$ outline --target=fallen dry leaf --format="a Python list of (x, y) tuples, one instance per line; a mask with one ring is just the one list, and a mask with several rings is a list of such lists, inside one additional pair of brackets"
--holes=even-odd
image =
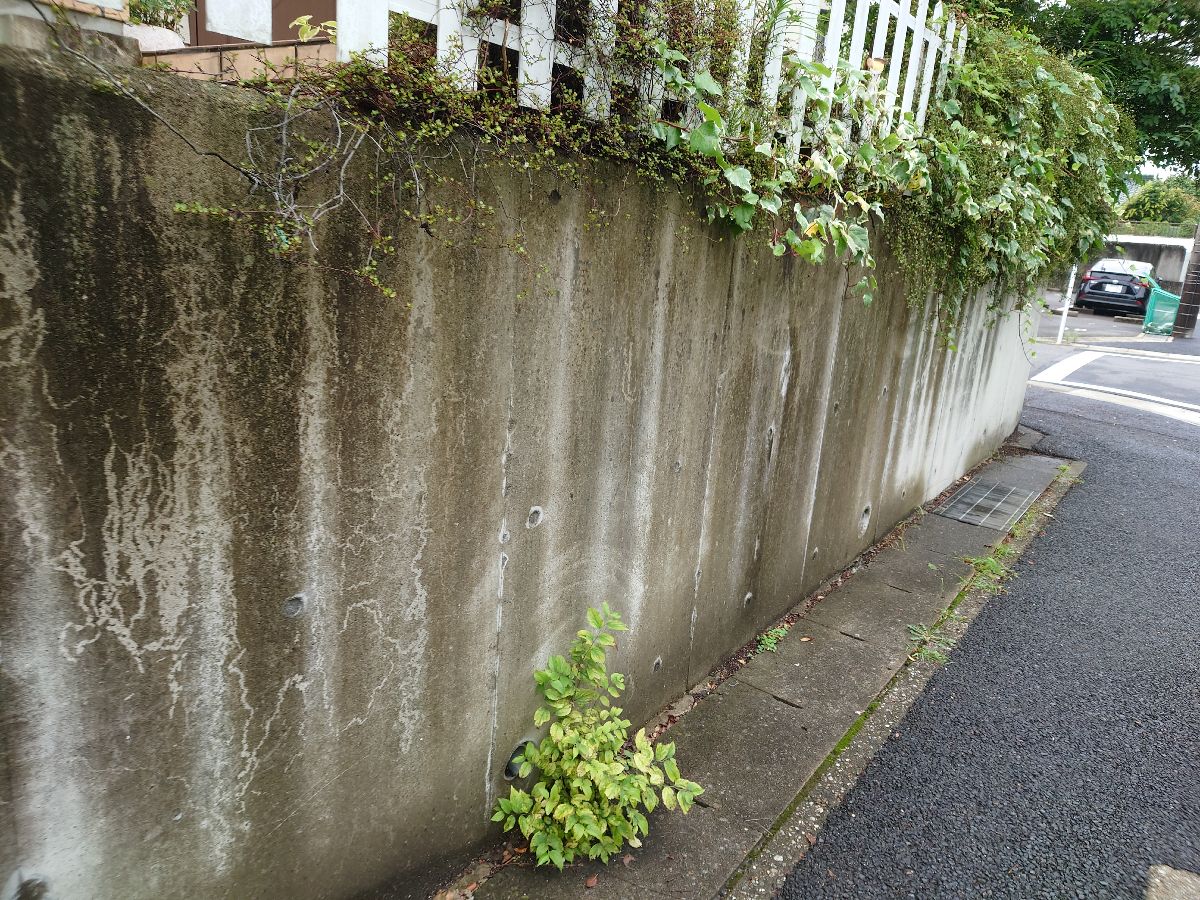
[(478, 882), (472, 882), (466, 886), (466, 891), (474, 893), (478, 886)]
[(812, 638), (808, 636), (804, 636), (800, 638), (801, 642), (809, 642), (813, 639)]
[(631, 854), (628, 853), (623, 856), (621, 861), (625, 867), (628, 867), (636, 858)]
[(806, 839), (810, 846), (814, 846), (817, 842), (817, 838), (814, 834), (808, 833), (806, 835)]
[(585, 887), (589, 889), (597, 887), (598, 881), (598, 874), (593, 874), (587, 878), (585, 882)]

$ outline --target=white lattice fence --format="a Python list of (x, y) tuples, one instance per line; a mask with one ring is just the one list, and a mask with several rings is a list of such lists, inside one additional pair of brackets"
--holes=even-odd
[[(832, 69), (827, 84), (830, 88), (838, 75), (836, 61), (843, 60), (856, 67), (869, 58), (883, 62), (880, 77), (886, 81), (887, 113), (881, 127), (887, 131), (899, 116), (913, 111), (918, 128), (923, 127), (931, 97), (943, 93), (952, 60), (959, 61), (965, 52), (967, 32), (952, 16), (947, 16), (940, 0), (929, 16), (928, 0), (918, 0), (915, 12), (910, 0), (855, 0), (852, 18), (847, 22), (847, 0), (798, 0), (798, 14), (781, 21), (770, 43), (764, 73), (763, 92), (764, 102), (777, 103), (784, 54), (790, 51), (800, 59), (822, 61)], [(791, 110), (794, 130), (798, 131), (805, 113), (803, 96), (793, 96)], [(866, 50), (869, 30), (872, 35), (869, 54)]]
[[(665, 93), (655, 71), (615, 73), (611, 62), (617, 38), (617, 0), (588, 0), (591, 30), (579, 47), (556, 38), (556, 0), (520, 0), (519, 21), (495, 18), (454, 0), (338, 0), (338, 59), (347, 60), (355, 53), (366, 53), (386, 65), (390, 14), (402, 13), (436, 28), (438, 62), (467, 89), (477, 88), (479, 67), (490, 46), (516, 55), (516, 92), (520, 104), (544, 110), (550, 106), (555, 69), (560, 66), (575, 73), (583, 85), (584, 111), (598, 119), (609, 113), (615, 80), (633, 86), (654, 114), (660, 112)], [(887, 132), (903, 114), (912, 113), (919, 129), (924, 125), (930, 102), (943, 92), (951, 66), (963, 58), (967, 29), (944, 11), (942, 0), (930, 12), (928, 0), (849, 0), (809, 0), (791, 0), (787, 15), (777, 17), (767, 44), (761, 87), (762, 103), (773, 105), (779, 101), (784, 56), (790, 53), (803, 60), (818, 61), (830, 66), (827, 87), (839, 76), (838, 59), (858, 68), (871, 58), (883, 66), (879, 76), (886, 89), (886, 114), (878, 127)], [(729, 93), (738, 94), (753, 86), (745, 84), (754, 33), (753, 0), (742, 0), (738, 7), (741, 39), (731, 57)], [(209, 16), (245, 17), (251, 8), (271, 0), (208, 0)], [(799, 91), (790, 98), (792, 129), (798, 135), (805, 120), (807, 100)]]

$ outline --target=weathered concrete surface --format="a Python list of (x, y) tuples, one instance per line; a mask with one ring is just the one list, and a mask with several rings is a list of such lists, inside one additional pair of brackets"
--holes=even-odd
[[(0, 500), (0, 720), (9, 793), (0, 809), (1, 881), (41, 880), (53, 898), (346, 897), (389, 882), (392, 897), (422, 890), (421, 873), (492, 835), (487, 817), (512, 747), (531, 734), (532, 670), (566, 645), (588, 606), (609, 599), (632, 625), (613, 663), (628, 674), (627, 713), (638, 721), (700, 679), (710, 666), (991, 449), (1015, 426), (1028, 370), (1015, 317), (989, 327), (982, 302), (969, 310), (955, 354), (937, 347), (924, 314), (906, 307), (894, 266), (881, 249), (883, 291), (869, 310), (846, 293), (847, 273), (775, 261), (760, 243), (717, 241), (683, 201), (600, 171), (579, 187), (542, 175), (485, 173), (479, 191), (504, 213), (448, 248), (414, 225), (380, 273), (399, 295), (392, 301), (342, 272), (364, 249), (351, 215), (331, 222), (310, 265), (275, 258), (245, 233), (217, 220), (172, 212), (175, 202), (236, 206), (246, 191), (228, 167), (193, 152), (129, 100), (99, 86), (93, 70), (41, 68), (0, 51), (0, 463), (6, 488)], [(240, 160), (246, 127), (265, 116), (240, 93), (132, 71), (129, 82), (197, 142)], [(527, 257), (499, 248), (512, 238), (528, 249)]]

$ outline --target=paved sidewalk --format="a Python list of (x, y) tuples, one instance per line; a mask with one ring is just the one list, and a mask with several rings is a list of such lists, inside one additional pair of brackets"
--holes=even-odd
[[(773, 653), (761, 653), (679, 721), (663, 738), (676, 741), (680, 769), (707, 790), (687, 817), (659, 809), (651, 817), (651, 834), (627, 862), (570, 866), (564, 873), (509, 864), (478, 887), (475, 896), (483, 898), (552, 897), (625, 898), (637, 896), (711, 897), (718, 894), (751, 853), (779, 826), (782, 817), (844, 737), (861, 727), (871, 705), (902, 668), (912, 648), (907, 626), (935, 624), (958, 594), (962, 582), (973, 570), (962, 558), (984, 555), (1008, 533), (931, 514), (905, 529), (902, 538), (807, 611)], [(1001, 481), (1039, 494), (1059, 476), (1060, 459), (1027, 454), (1009, 457), (988, 466), (977, 477)], [(591, 875), (598, 876), (592, 889), (585, 886)]]

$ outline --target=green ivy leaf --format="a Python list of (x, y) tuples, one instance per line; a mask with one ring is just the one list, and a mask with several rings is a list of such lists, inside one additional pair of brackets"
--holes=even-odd
[(815, 265), (819, 265), (824, 262), (824, 245), (821, 240), (811, 238), (799, 242), (795, 249), (797, 253), (802, 259)]
[(711, 75), (708, 71), (702, 71), (693, 78), (693, 83), (698, 90), (710, 96), (721, 96), (723, 91), (720, 85)]
[(742, 166), (736, 166), (724, 170), (724, 176), (731, 185), (744, 191), (750, 191), (752, 184), (752, 176), (749, 170)]
[(723, 129), (725, 124), (720, 112), (714, 107), (703, 101), (697, 101), (697, 107), (704, 116), (706, 121), (705, 124), (711, 124), (715, 126), (719, 129)]
[(741, 231), (748, 231), (751, 227), (754, 214), (757, 207), (753, 204), (743, 202), (732, 208), (729, 212), (729, 217)]

